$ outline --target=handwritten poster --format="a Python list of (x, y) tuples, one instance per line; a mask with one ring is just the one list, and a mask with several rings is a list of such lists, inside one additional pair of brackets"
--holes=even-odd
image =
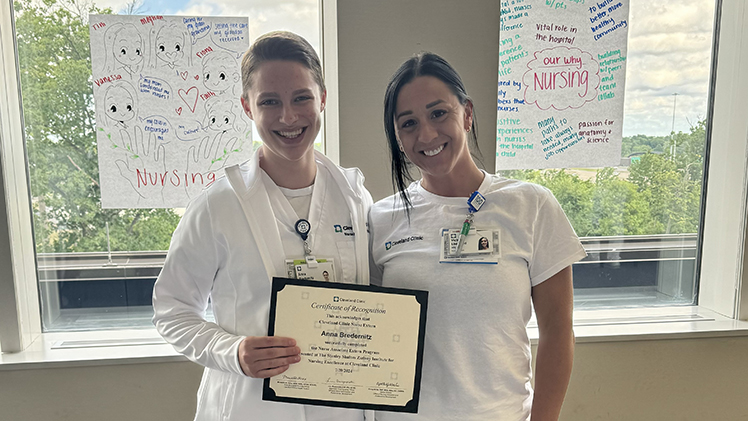
[(629, 0), (501, 0), (498, 94), (497, 149), (496, 166), (498, 170), (616, 166), (620, 163), (625, 75), (626, 71), (629, 7)]
[(108, 208), (161, 208), (182, 207), (222, 175), (225, 166), (244, 161), (252, 155), (251, 123), (242, 110), (240, 102), (241, 86), (240, 62), (249, 45), (248, 19), (227, 17), (145, 16), (121, 15), (91, 15), (89, 20), (94, 95), (102, 207)]

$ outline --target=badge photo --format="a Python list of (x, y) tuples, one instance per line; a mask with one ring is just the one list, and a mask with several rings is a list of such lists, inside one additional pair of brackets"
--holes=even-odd
[(483, 230), (470, 228), (467, 235), (463, 236), (461, 252), (456, 252), (460, 245), (460, 234), (461, 230), (459, 228), (449, 229), (442, 229), (442, 246), (440, 252), (440, 263), (475, 263), (496, 264), (500, 257), (500, 237), (499, 230)]
[(330, 282), (336, 282), (334, 266), (334, 259), (316, 259), (317, 265), (313, 267), (308, 264), (307, 260), (303, 259), (290, 259), (286, 260), (286, 271), (289, 277), (293, 279), (310, 280)]

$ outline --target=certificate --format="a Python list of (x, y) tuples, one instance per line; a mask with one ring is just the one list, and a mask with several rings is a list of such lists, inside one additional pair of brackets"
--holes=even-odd
[(264, 380), (263, 400), (316, 405), (416, 413), (418, 409), (425, 331), (428, 292), (422, 291), (282, 278), (273, 278), (268, 336), (294, 337), (301, 352), (301, 360), (282, 374)]

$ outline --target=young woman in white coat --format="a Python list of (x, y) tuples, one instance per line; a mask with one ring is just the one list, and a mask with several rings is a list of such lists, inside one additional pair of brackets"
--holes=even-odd
[[(285, 259), (304, 258), (307, 245), (316, 256), (332, 257), (331, 281), (369, 284), (367, 231), (365, 221), (372, 198), (363, 186), (363, 177), (358, 169), (342, 169), (315, 150), (313, 143), (320, 129), (326, 94), (319, 58), (307, 41), (291, 32), (274, 32), (260, 37), (249, 49), (242, 61), (242, 107), (255, 124), (264, 143), (249, 162), (228, 168), (225, 175), (191, 203), (174, 234), (164, 267), (154, 287), (154, 323), (160, 334), (182, 354), (206, 367), (198, 393), (196, 420), (360, 421), (364, 419), (364, 411), (261, 401), (263, 379), (280, 374), (301, 358), (293, 338), (267, 337), (271, 284), (272, 276), (287, 276)], [(311, 228), (306, 246), (294, 227), (301, 218), (309, 221)], [(216, 323), (207, 322), (203, 315), (210, 299)]]
[[(571, 373), (573, 356), (571, 264), (586, 254), (557, 201), (547, 189), (533, 184), (502, 178), (480, 170), (471, 156), (469, 142), (476, 143), (474, 107), (459, 75), (445, 60), (435, 54), (422, 53), (406, 61), (393, 76), (385, 93), (384, 122), (392, 159), (393, 184), (400, 192), (375, 204), (370, 212), (372, 283), (430, 291), (429, 296), (419, 414), (377, 413), (377, 421), (406, 420), (536, 421), (557, 420)], [(457, 244), (457, 257), (451, 260), (444, 258), (452, 243), (442, 229), (464, 230), (474, 248), (462, 257)], [(531, 383), (531, 348), (526, 329), (533, 303), (539, 328), (534, 395)], [(405, 181), (413, 181), (407, 169), (412, 164), (419, 168), (422, 178), (408, 186)], [(481, 251), (481, 232), (491, 239)], [(471, 235), (465, 226), (481, 231)], [(470, 196), (483, 199), (468, 202)]]

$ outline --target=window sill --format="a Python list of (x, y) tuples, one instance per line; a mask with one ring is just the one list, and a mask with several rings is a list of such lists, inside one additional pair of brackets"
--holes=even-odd
[[(155, 363), (189, 361), (179, 354), (156, 333), (155, 329), (132, 329), (128, 330), (52, 333), (42, 334), (29, 348), (21, 352), (0, 354), (0, 371), (11, 370)], [(575, 324), (574, 329), (577, 343), (608, 342), (748, 336), (748, 322), (737, 321), (696, 306), (677, 307), (610, 309), (606, 310), (579, 310), (575, 312)], [(533, 318), (528, 328), (529, 335), (533, 345), (537, 344), (538, 334), (537, 324)]]
[(185, 357), (176, 352), (173, 347), (165, 342), (154, 329), (132, 329), (126, 330), (46, 333), (41, 335), (24, 351), (17, 353), (0, 353), (0, 371), (10, 370), (111, 365), (154, 363), (188, 361)]
[[(578, 310), (574, 312), (574, 331), (577, 343), (609, 342), (655, 340), (748, 336), (748, 322), (735, 320), (698, 306), (676, 306), (678, 307), (626, 308), (599, 310)], [(533, 317), (528, 326), (528, 333), (533, 345), (537, 345), (538, 335), (537, 323)]]

